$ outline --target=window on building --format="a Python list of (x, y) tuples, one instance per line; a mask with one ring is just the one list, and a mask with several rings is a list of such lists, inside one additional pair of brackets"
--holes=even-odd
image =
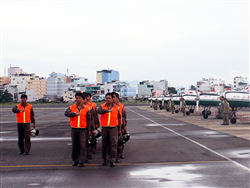
[(24, 78), (21, 79), (24, 80)]

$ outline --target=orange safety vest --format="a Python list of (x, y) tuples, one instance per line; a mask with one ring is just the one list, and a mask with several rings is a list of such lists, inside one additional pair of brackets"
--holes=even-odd
[(96, 110), (96, 104), (92, 102), (88, 102), (88, 104), (94, 109), (92, 110)]
[[(81, 108), (80, 113), (80, 115), (78, 116), (68, 118), (70, 119), (70, 126), (73, 128), (86, 128), (87, 126), (87, 120), (86, 116), (88, 111), (89, 111), (90, 108), (89, 107), (85, 105), (84, 108)], [(77, 110), (77, 105), (75, 104), (70, 106), (71, 112), (79, 113), (78, 108)]]
[(32, 105), (31, 105), (27, 103), (26, 102), (27, 106), (25, 106), (25, 109), (21, 104), (21, 103), (17, 105), (17, 108), (20, 110), (24, 110), (26, 111), (22, 111), (18, 113), (16, 113), (17, 122), (20, 123), (30, 123), (31, 119), (31, 111)]
[[(113, 112), (109, 112), (104, 114), (101, 114), (100, 117), (101, 126), (106, 127), (117, 127), (119, 125), (118, 116), (118, 112), (119, 108), (116, 104), (114, 107), (112, 107)], [(101, 105), (103, 109), (107, 109), (108, 111), (108, 107), (104, 105), (107, 103), (105, 103)]]

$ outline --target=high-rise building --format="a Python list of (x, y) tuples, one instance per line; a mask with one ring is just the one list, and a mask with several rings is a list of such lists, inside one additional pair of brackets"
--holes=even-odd
[(101, 71), (97, 71), (97, 82), (95, 83), (99, 84), (103, 83), (104, 84), (105, 82), (109, 82), (118, 81), (119, 79), (119, 71), (109, 70), (103, 70)]

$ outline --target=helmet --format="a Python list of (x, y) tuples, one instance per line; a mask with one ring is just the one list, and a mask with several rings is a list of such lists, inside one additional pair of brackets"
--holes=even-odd
[(31, 136), (34, 137), (38, 136), (39, 134), (39, 130), (33, 129), (30, 131)]
[(123, 134), (122, 139), (124, 145), (130, 138), (130, 136), (129, 132), (125, 132), (127, 133)]
[(98, 129), (94, 131), (94, 137), (96, 138), (100, 138), (98, 137), (102, 136), (102, 133), (100, 129)]

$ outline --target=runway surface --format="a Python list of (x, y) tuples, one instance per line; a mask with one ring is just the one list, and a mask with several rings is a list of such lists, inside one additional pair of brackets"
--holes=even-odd
[[(249, 177), (250, 173), (250, 146), (249, 140), (193, 124), (179, 119), (164, 116), (155, 111), (144, 110), (142, 107), (130, 106), (126, 106), (128, 121), (128, 129), (132, 138), (125, 145), (125, 159), (121, 159), (119, 163), (116, 163), (116, 167), (102, 166), (101, 149), (101, 137), (98, 141), (97, 150), (91, 161), (82, 168), (78, 167), (72, 167), (71, 154), (71, 142), (69, 120), (63, 115), (67, 107), (47, 107), (36, 106), (34, 109), (37, 123), (37, 127), (40, 131), (40, 135), (32, 140), (30, 155), (27, 156), (18, 154), (16, 121), (15, 114), (11, 112), (11, 108), (2, 108), (0, 112), (1, 118), (0, 131), (1, 157), (0, 162), (1, 176), (0, 187), (250, 187)], [(182, 115), (176, 113), (176, 117)]]

